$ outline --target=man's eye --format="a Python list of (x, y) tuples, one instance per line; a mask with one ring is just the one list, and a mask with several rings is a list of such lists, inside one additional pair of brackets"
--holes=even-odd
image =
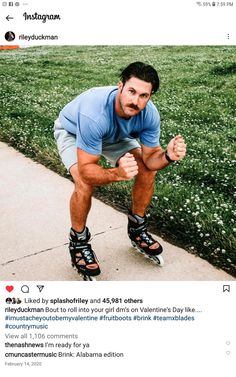
[(136, 92), (132, 89), (129, 90), (130, 94), (134, 94)]

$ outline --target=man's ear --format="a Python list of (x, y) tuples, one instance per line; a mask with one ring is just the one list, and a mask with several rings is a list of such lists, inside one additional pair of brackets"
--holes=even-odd
[(118, 85), (118, 90), (121, 92), (123, 88), (123, 84), (122, 81), (119, 81), (117, 85)]

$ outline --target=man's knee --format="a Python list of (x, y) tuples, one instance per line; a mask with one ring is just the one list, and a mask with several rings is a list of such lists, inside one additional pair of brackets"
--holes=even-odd
[(70, 169), (70, 173), (73, 179), (75, 186), (74, 190), (76, 194), (77, 193), (82, 192), (89, 194), (87, 195), (92, 195), (93, 189), (93, 187), (84, 182), (81, 178), (79, 174), (78, 168), (77, 164), (74, 164)]
[(148, 168), (144, 163), (142, 157), (142, 153), (141, 148), (137, 148), (129, 152), (132, 154), (133, 154), (137, 162), (138, 166), (138, 175), (136, 176), (144, 176), (146, 180), (147, 179), (155, 179), (156, 171), (153, 171), (149, 169)]
[(77, 163), (73, 165), (72, 165), (69, 170), (70, 173), (73, 179), (74, 183), (76, 183), (76, 182), (79, 178), (78, 166)]
[(154, 187), (156, 172), (157, 171), (152, 171), (147, 168), (145, 166), (141, 168), (139, 168), (139, 171), (136, 177), (136, 183), (141, 185), (141, 186), (146, 188), (148, 190)]
[(139, 170), (138, 174), (141, 175), (146, 175), (144, 176), (152, 178), (154, 179), (157, 173), (157, 171), (150, 170), (143, 162), (142, 160), (140, 164), (138, 164)]

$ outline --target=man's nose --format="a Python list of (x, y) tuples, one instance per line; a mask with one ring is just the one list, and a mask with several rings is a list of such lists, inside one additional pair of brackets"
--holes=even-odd
[(132, 101), (134, 105), (137, 105), (138, 103), (139, 98), (138, 95), (134, 95), (136, 96), (133, 96)]

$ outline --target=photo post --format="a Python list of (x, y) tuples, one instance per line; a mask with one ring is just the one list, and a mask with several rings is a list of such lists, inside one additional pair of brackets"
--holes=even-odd
[(55, 2), (1, 2), (0, 66), (1, 108), (0, 126), (1, 254), (0, 271), (2, 298), (0, 343), (1, 369), (10, 377), (17, 372), (19, 376), (40, 375), (54, 370), (61, 377), (68, 367), (89, 375), (107, 376), (134, 375), (138, 377), (150, 372), (187, 377), (200, 375), (233, 376), (235, 352), (234, 318), (235, 314), (236, 241), (235, 180), (235, 111), (236, 57), (235, 2), (154, 1), (126, 3), (122, 0), (116, 9), (106, 0), (99, 3), (92, 0), (80, 5), (71, 0), (62, 6)]

